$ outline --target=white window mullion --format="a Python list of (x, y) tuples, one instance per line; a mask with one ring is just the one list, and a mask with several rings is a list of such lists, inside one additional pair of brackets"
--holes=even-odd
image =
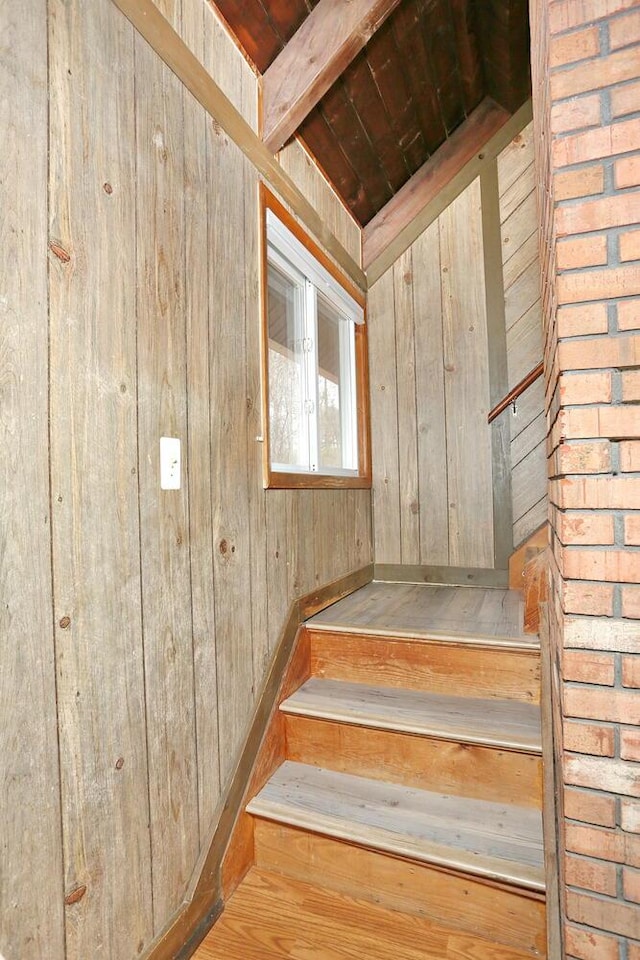
[(306, 402), (308, 417), (309, 462), (309, 469), (314, 472), (318, 470), (319, 459), (317, 414), (318, 408), (317, 383), (317, 311), (316, 292), (314, 284), (308, 278), (305, 282), (305, 297), (306, 377)]

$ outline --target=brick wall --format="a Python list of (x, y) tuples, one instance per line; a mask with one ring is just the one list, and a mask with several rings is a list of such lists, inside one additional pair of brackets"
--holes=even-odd
[(580, 960), (640, 960), (640, 409), (640, 0), (532, 0), (532, 57), (546, 361), (551, 540), (549, 613), (552, 652), (560, 679), (558, 745), (561, 754), (560, 841), (560, 883), (566, 956)]

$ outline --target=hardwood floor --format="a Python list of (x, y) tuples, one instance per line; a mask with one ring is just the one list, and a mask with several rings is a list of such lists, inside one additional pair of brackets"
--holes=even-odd
[(523, 596), (517, 591), (494, 588), (445, 586), (374, 581), (361, 589), (318, 614), (309, 621), (309, 626), (367, 632), (383, 632), (388, 635), (403, 633), (414, 635), (440, 633), (448, 635), (519, 639), (536, 645), (539, 638), (523, 633)]
[(253, 867), (230, 902), (221, 918), (194, 955), (194, 960), (332, 960), (531, 960), (534, 954), (517, 948), (485, 940), (471, 933), (442, 926), (422, 917), (390, 910), (350, 896)]

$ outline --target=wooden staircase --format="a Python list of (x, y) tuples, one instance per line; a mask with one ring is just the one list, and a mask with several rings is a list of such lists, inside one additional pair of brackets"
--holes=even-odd
[(197, 960), (274, 960), (280, 958), (343, 960), (418, 960), (517, 960), (545, 956), (544, 877), (541, 812), (542, 791), (538, 644), (516, 627), (511, 635), (429, 630), (389, 632), (342, 623), (337, 603), (335, 617), (314, 618), (301, 632), (274, 726), (278, 739), (267, 737), (266, 756), (240, 830), (246, 875), (196, 955)]

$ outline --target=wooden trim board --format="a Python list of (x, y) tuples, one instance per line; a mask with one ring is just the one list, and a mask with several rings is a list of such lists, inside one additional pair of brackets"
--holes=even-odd
[(289, 206), (354, 283), (364, 292), (367, 287), (366, 277), (360, 267), (326, 226), (319, 214), (281, 167), (275, 158), (174, 29), (152, 0), (112, 0), (155, 52), (203, 107), (218, 123), (257, 170)]
[(280, 149), (398, 4), (400, 0), (352, 0), (347, 5), (341, 0), (321, 0), (263, 75), (264, 141), (273, 153)]
[(423, 583), (503, 588), (508, 587), (508, 573), (507, 569), (473, 568), (427, 565), (391, 564), (375, 564), (374, 573), (374, 579), (378, 581), (409, 583)]
[[(482, 171), (530, 121), (532, 116), (532, 105), (530, 99), (511, 117), (495, 105), (489, 110), (490, 100), (475, 122), (475, 128), (466, 145), (458, 146), (469, 127), (459, 127), (460, 137), (454, 140), (458, 131), (449, 139), (450, 147), (442, 146), (433, 160), (429, 160), (364, 229), (363, 261), (369, 286), (375, 283), (414, 242), (423, 232)], [(482, 104), (473, 115), (482, 109)]]
[(144, 955), (143, 960), (180, 960), (187, 943), (191, 951), (204, 936), (222, 910), (221, 891), (221, 867), (232, 833), (244, 806), (245, 795), (271, 718), (275, 710), (282, 680), (291, 657), (298, 628), (304, 620), (371, 581), (373, 574), (373, 565), (369, 565), (300, 598), (291, 604), (264, 687), (258, 701), (241, 756), (214, 821), (209, 840), (205, 843), (191, 879), (183, 905)]
[[(506, 336), (500, 205), (497, 157), (481, 171), (480, 179), (484, 267), (487, 326), (490, 404), (494, 404), (508, 389), (507, 343)], [(494, 567), (506, 568), (513, 549), (513, 522), (511, 480), (510, 424), (506, 418), (491, 425), (494, 555)]]

